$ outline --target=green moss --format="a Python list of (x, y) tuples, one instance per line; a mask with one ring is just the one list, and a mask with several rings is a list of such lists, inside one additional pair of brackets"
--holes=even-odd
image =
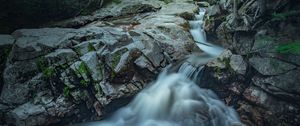
[(47, 77), (53, 77), (55, 73), (55, 68), (51, 66), (49, 68), (49, 65), (46, 59), (47, 58), (41, 57), (36, 60), (36, 64), (39, 70)]
[(216, 75), (219, 75), (217, 76), (221, 75), (221, 71), (222, 72), (220, 68), (218, 67), (214, 67), (214, 72), (215, 70)]
[(4, 49), (0, 51), (0, 66), (1, 64), (4, 65), (9, 54), (11, 50), (11, 46), (7, 47), (9, 48), (4, 48)]
[(277, 52), (283, 54), (291, 54), (300, 55), (300, 40), (297, 40), (297, 41), (285, 44), (279, 45), (276, 49)]
[(81, 81), (80, 79), (80, 85), (84, 87), (88, 87), (89, 83), (89, 82), (84, 80), (83, 78)]
[(95, 85), (94, 87), (96, 94), (103, 95), (104, 95), (104, 93), (100, 85)]
[(113, 56), (112, 61), (111, 59), (112, 68), (115, 68), (118, 64), (120, 61), (122, 54), (123, 54), (129, 50), (127, 48), (123, 48), (125, 49), (122, 49), (116, 52)]
[(96, 51), (96, 50), (91, 42), (90, 44), (89, 42), (88, 46), (88, 50), (89, 52)]
[(117, 74), (115, 73), (117, 72), (111, 71), (110, 79), (111, 77), (112, 79), (115, 78)]
[(229, 70), (228, 71), (231, 75), (235, 75), (236, 73), (232, 68), (230, 64), (230, 58), (223, 58), (225, 59), (220, 60), (222, 59), (217, 59), (220, 61), (224, 63), (225, 67), (225, 69)]
[(46, 77), (50, 77), (54, 76), (55, 72), (55, 69), (53, 67), (49, 67), (47, 68), (42, 71), (43, 73)]
[(63, 90), (63, 93), (65, 97), (69, 97), (70, 95), (70, 88), (67, 86), (65, 86)]
[(87, 66), (84, 62), (80, 62), (82, 63), (79, 65), (78, 71), (81, 75), (88, 74), (89, 71)]
[(5, 48), (3, 52), (5, 53), (3, 54), (6, 58), (8, 56), (11, 50), (11, 47), (7, 48)]
[(230, 63), (230, 59), (228, 58), (224, 58), (222, 62), (225, 64), (225, 68), (230, 69), (231, 68)]
[(47, 70), (48, 65), (47, 60), (43, 57), (41, 57), (36, 60), (36, 64), (39, 70), (44, 71), (46, 68)]
[(78, 47), (76, 49), (75, 47), (75, 51), (78, 55), (82, 55), (81, 49)]
[(59, 66), (63, 69), (66, 69), (70, 66), (67, 64), (62, 64)]
[(246, 56), (247, 59), (249, 59), (253, 57), (255, 55), (252, 53), (247, 53)]
[(111, 63), (113, 68), (115, 68), (118, 64), (121, 58), (121, 55), (120, 54), (116, 54), (112, 59)]

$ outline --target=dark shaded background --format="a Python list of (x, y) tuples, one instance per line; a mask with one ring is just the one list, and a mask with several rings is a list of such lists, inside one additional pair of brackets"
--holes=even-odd
[(0, 0), (0, 33), (10, 33), (19, 28), (27, 28), (36, 27), (44, 23), (54, 21), (60, 20), (72, 17), (79, 15), (86, 15), (99, 8), (102, 0)]

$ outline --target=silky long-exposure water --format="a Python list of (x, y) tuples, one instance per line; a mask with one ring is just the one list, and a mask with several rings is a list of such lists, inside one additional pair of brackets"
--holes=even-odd
[[(95, 122), (82, 125), (89, 126), (233, 126), (242, 125), (234, 109), (225, 105), (211, 90), (203, 89), (196, 85), (193, 81), (200, 76), (195, 76), (201, 71), (201, 67), (196, 67), (189, 62), (184, 62), (176, 73), (168, 73), (166, 68), (159, 76), (157, 80), (138, 94), (131, 103), (114, 113), (110, 118), (100, 122)], [(197, 20), (193, 21), (190, 21), (191, 29), (190, 31), (200, 49), (201, 49), (208, 54), (208, 58), (192, 59), (193, 60), (198, 60), (203, 63), (219, 55), (223, 50), (222, 48), (206, 42), (205, 33), (203, 30), (203, 17), (205, 13), (205, 9), (200, 9), (199, 14), (195, 16)]]

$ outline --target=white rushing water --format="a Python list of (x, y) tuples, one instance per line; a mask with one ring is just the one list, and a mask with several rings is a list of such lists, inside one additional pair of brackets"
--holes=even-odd
[(190, 28), (191, 26), (190, 33), (192, 34), (193, 38), (197, 43), (197, 46), (202, 50), (208, 54), (214, 57), (219, 56), (224, 50), (224, 49), (220, 47), (207, 42), (206, 39), (206, 37), (204, 29), (203, 30), (204, 23), (203, 19), (205, 14), (205, 9), (201, 8), (200, 8), (199, 12), (196, 16), (195, 14), (196, 20), (190, 21)]
[[(177, 73), (167, 74), (167, 69), (159, 75), (158, 79), (152, 84), (151, 84), (137, 95), (131, 103), (117, 111), (109, 119), (99, 122), (83, 124), (89, 126), (233, 126), (242, 125), (239, 120), (238, 116), (232, 108), (225, 105), (211, 90), (203, 89), (196, 85), (193, 80), (197, 79), (197, 75), (201, 70), (201, 68), (197, 68), (187, 62), (182, 64)], [(219, 55), (222, 51), (222, 48), (213, 45), (206, 42), (204, 33), (202, 29), (202, 21), (205, 12), (202, 9), (198, 15), (196, 15), (197, 21), (191, 21), (191, 25), (192, 27), (191, 32), (195, 40), (201, 42), (197, 44), (202, 50), (208, 53), (211, 57)]]

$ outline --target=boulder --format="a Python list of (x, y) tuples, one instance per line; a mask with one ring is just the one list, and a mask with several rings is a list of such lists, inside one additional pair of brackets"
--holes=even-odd
[[(1, 94), (0, 99), (3, 103), (11, 105), (19, 105), (24, 103), (31, 99), (33, 97), (32, 94), (34, 94), (42, 90), (47, 86), (45, 81), (42, 77), (42, 74), (38, 74), (35, 76), (33, 78), (24, 76), (24, 74), (28, 74), (33, 71), (26, 71), (24, 68), (29, 68), (26, 70), (31, 70), (32, 67), (30, 66), (26, 66), (29, 64), (23, 65), (25, 67), (20, 69), (24, 69), (24, 73), (17, 73), (19, 74), (13, 73), (7, 73), (10, 72), (15, 72), (15, 70), (13, 69), (19, 69), (21, 68), (12, 68), (8, 67), (6, 70), (4, 78), (4, 84), (3, 89)], [(20, 66), (20, 64), (16, 64), (16, 66)], [(26, 75), (29, 76), (33, 76), (31, 75)], [(8, 79), (9, 79), (9, 81), (5, 80)]]
[(279, 97), (284, 98), (285, 100), (297, 102), (299, 101), (295, 100), (300, 98), (299, 91), (300, 93), (299, 81), (300, 81), (298, 77), (300, 74), (300, 72), (297, 68), (296, 70), (292, 70), (286, 73), (275, 76), (268, 77), (266, 78), (261, 78), (257, 77), (253, 78), (253, 80), (254, 84), (260, 87), (267, 92)]
[(209, 6), (207, 10), (207, 15), (210, 16), (216, 16), (221, 14), (221, 10), (219, 5), (211, 5), (213, 6)]
[[(9, 118), (8, 120), (12, 119), (11, 120), (11, 123), (10, 121), (6, 122), (10, 124), (12, 123), (18, 125), (40, 125), (44, 124), (47, 120), (46, 114), (42, 116), (38, 114), (44, 114), (46, 113), (46, 109), (41, 105), (36, 105), (29, 103), (22, 105), (15, 109), (10, 112), (7, 118)], [(38, 115), (40, 116), (35, 117), (33, 116)]]
[(277, 75), (288, 72), (289, 71), (296, 68), (297, 67), (293, 65), (279, 60), (277, 59), (271, 58), (267, 58), (253, 57), (249, 59), (250, 64), (260, 73), (264, 75)]
[[(161, 1), (135, 0), (125, 0), (118, 3), (113, 3), (104, 7), (100, 10), (91, 15), (92, 19), (88, 21), (79, 24), (84, 25), (88, 22), (99, 19), (100, 21), (96, 21), (84, 27), (78, 26), (78, 29), (66, 28), (55, 28), (23, 29), (15, 31), (11, 36), (5, 37), (12, 41), (14, 45), (8, 57), (4, 72), (4, 86), (0, 98), (0, 102), (10, 107), (1, 110), (0, 116), (5, 118), (3, 120), (12, 125), (64, 125), (68, 123), (74, 123), (86, 120), (98, 120), (120, 107), (127, 104), (134, 95), (143, 89), (150, 82), (154, 79), (161, 70), (169, 64), (177, 61), (192, 53), (193, 51), (200, 52), (193, 40), (191, 35), (188, 30), (188, 24), (187, 17), (190, 18), (197, 10), (197, 6), (193, 4), (191, 0), (174, 2), (167, 5)], [(104, 22), (100, 27), (96, 24)], [(105, 18), (108, 21), (101, 21)], [(159, 11), (154, 14), (153, 11)]]
[(154, 1), (142, 0), (122, 0), (118, 2), (116, 2), (112, 1), (111, 3), (104, 6), (90, 15), (82, 16), (80, 16), (63, 21), (52, 23), (45, 26), (58, 27), (63, 27), (74, 28), (81, 27), (93, 22), (94, 21), (119, 17), (123, 16), (132, 15), (136, 15), (140, 13), (144, 13), (156, 11), (160, 9), (163, 4), (164, 6), (164, 2), (158, 0)]
[(97, 55), (96, 52), (90, 52), (88, 53), (87, 53), (80, 58), (83, 62), (85, 64), (86, 64), (87, 69), (90, 73), (91, 77), (92, 77), (93, 81), (98, 82), (102, 80), (103, 76), (103, 67), (101, 61), (100, 63)]
[(28, 60), (36, 58), (42, 55), (44, 55), (50, 52), (54, 49), (60, 47), (64, 47), (68, 46), (69, 43), (70, 45), (70, 41), (66, 41), (68, 38), (68, 33), (69, 35), (73, 34), (71, 32), (75, 30), (73, 29), (53, 28), (54, 29), (47, 28), (44, 28), (40, 29), (24, 29), (18, 30), (13, 33), (13, 35), (16, 40), (12, 55), (11, 55), (10, 59), (15, 61), (22, 60)]
[(229, 63), (232, 69), (238, 73), (244, 75), (246, 74), (247, 67), (247, 63), (246, 63), (241, 55), (232, 55), (230, 58), (230, 63)]
[(198, 8), (195, 4), (191, 3), (181, 2), (173, 2), (175, 3), (170, 3), (166, 5), (162, 6), (162, 8), (159, 12), (159, 14), (168, 15), (174, 15), (182, 17), (186, 19), (190, 19), (189, 20), (193, 19), (194, 15), (198, 10)]

